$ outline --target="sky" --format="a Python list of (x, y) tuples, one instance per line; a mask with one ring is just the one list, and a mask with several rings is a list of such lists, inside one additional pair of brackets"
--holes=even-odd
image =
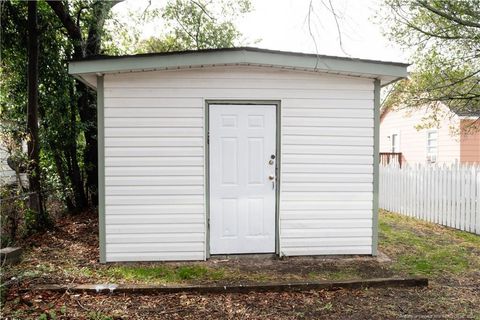
[[(399, 47), (382, 35), (381, 27), (372, 20), (374, 16), (380, 7), (381, 0), (331, 0), (335, 12), (339, 17), (338, 21), (342, 42), (340, 47), (339, 34), (335, 20), (328, 6), (329, 0), (312, 0), (313, 6), (310, 17), (310, 30), (308, 22), (308, 16), (310, 0), (252, 0), (253, 11), (234, 22), (243, 34), (245, 44), (252, 46), (268, 49), (312, 53), (341, 56), (388, 61), (408, 62), (408, 54), (402, 51)], [(125, 15), (128, 10), (142, 10), (148, 6), (148, 0), (127, 0), (114, 7), (114, 12), (120, 16)], [(156, 34), (160, 21), (156, 21), (142, 27), (143, 37), (148, 37)], [(150, 8), (160, 8), (166, 0), (152, 0)]]

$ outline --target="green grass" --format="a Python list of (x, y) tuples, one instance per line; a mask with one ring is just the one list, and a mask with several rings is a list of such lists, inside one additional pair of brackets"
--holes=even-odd
[(468, 244), (473, 246), (480, 247), (480, 236), (475, 234), (470, 233), (461, 231), (451, 231), (449, 232), (454, 232), (456, 237), (460, 240), (462, 240), (466, 242)]
[(148, 282), (171, 283), (181, 282), (187, 280), (218, 280), (224, 277), (224, 269), (212, 269), (197, 265), (183, 266), (177, 266), (179, 267), (165, 265), (155, 266), (126, 266), (113, 266), (102, 271), (104, 275), (114, 279), (123, 280), (128, 280), (142, 282), (148, 281)]
[[(380, 250), (392, 259), (391, 264), (384, 266), (398, 275), (412, 275), (427, 276), (432, 278), (451, 275), (471, 274), (480, 270), (480, 237), (466, 232), (450, 229), (397, 214), (382, 211), (379, 221), (380, 226), (379, 239)], [(214, 268), (193, 263), (184, 265), (161, 264), (149, 265), (112, 265), (98, 270), (99, 275), (112, 281), (168, 284), (192, 282), (227, 281), (234, 281), (242, 280), (256, 282), (263, 282), (277, 280), (279, 275), (274, 272), (264, 271), (252, 271), (246, 272), (239, 269), (230, 267)], [(319, 269), (302, 276), (293, 272), (281, 276), (285, 278), (301, 280), (305, 278), (316, 280), (325, 279), (338, 280), (368, 277), (368, 270), (361, 269), (362, 265), (353, 263), (352, 265), (340, 265), (336, 268)], [(85, 277), (90, 275), (89, 268), (79, 270)]]
[(392, 258), (393, 262), (392, 268), (399, 272), (411, 275), (422, 275), (435, 277), (450, 274), (458, 275), (464, 273), (478, 271), (480, 267), (480, 237), (469, 233), (445, 228), (411, 218), (391, 213), (383, 212), (380, 216), (380, 233), (379, 244), (382, 251)]

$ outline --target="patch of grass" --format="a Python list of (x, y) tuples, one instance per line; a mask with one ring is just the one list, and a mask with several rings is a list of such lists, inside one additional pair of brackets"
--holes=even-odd
[(209, 271), (207, 268), (198, 266), (185, 266), (177, 269), (177, 274), (180, 279), (185, 280), (204, 278), (208, 275)]
[(478, 246), (476, 247), (480, 248), (480, 236), (468, 232), (460, 231), (449, 231), (455, 233), (455, 237), (473, 246)]
[(183, 266), (176, 267), (165, 265), (158, 265), (156, 266), (114, 266), (104, 270), (103, 272), (105, 275), (115, 279), (124, 280), (157, 282), (164, 283), (170, 283), (181, 282), (185, 280), (221, 280), (224, 276), (224, 269), (212, 269), (197, 265)]
[(478, 254), (480, 247), (480, 237), (464, 232), (453, 230), (411, 218), (386, 212), (382, 212), (380, 216), (380, 234), (379, 241), (381, 249), (394, 260), (393, 268), (397, 271), (411, 275), (441, 276), (446, 273), (459, 274), (476, 270), (480, 267), (480, 261)]

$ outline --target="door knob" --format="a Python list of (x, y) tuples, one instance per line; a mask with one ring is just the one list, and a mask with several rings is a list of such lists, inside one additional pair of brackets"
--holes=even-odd
[(273, 181), (272, 182), (272, 190), (276, 189), (275, 188), (275, 176), (273, 175), (269, 175), (268, 179), (269, 177), (269, 180)]

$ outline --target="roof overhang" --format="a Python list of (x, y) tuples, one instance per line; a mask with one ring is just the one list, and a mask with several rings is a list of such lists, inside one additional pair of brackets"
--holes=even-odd
[(366, 78), (379, 79), (382, 86), (389, 84), (406, 77), (408, 64), (393, 62), (389, 62), (320, 55), (289, 52), (244, 47), (242, 48), (214, 49), (206, 50), (134, 55), (126, 56), (98, 56), (69, 62), (69, 73), (90, 86), (96, 89), (97, 75), (117, 73), (196, 68), (219, 66), (257, 66), (336, 74)]

